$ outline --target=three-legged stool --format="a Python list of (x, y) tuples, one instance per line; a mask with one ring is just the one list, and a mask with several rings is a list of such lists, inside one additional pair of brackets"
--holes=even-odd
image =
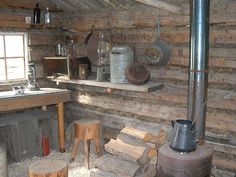
[(84, 159), (85, 167), (89, 168), (89, 154), (90, 140), (94, 140), (95, 141), (96, 151), (98, 156), (100, 156), (102, 155), (101, 151), (100, 142), (100, 137), (101, 125), (99, 121), (98, 120), (90, 119), (81, 119), (77, 121), (76, 121), (74, 125), (74, 135), (75, 137), (73, 146), (72, 151), (71, 157), (71, 161), (74, 161), (75, 157), (76, 157), (80, 140), (83, 140), (84, 144)]

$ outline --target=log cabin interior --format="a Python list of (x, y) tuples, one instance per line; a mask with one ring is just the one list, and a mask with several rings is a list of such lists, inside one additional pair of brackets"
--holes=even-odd
[(68, 177), (212, 177), (236, 177), (236, 0), (230, 0), (34, 0), (0, 0), (0, 177)]

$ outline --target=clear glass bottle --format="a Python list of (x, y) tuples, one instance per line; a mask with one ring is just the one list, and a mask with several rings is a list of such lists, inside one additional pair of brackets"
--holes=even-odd
[(56, 56), (62, 56), (62, 52), (61, 54), (62, 50), (61, 51), (62, 48), (62, 43), (61, 45), (60, 40), (56, 45)]
[(47, 6), (46, 9), (44, 16), (45, 24), (50, 24), (51, 22), (51, 15), (49, 11), (49, 9)]
[(41, 11), (39, 7), (39, 5), (40, 4), (36, 3), (36, 6), (34, 10), (34, 17), (33, 22), (36, 23), (40, 23), (40, 17)]

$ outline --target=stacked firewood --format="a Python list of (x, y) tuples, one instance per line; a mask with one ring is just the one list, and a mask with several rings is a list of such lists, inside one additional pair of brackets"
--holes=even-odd
[(168, 132), (163, 129), (154, 134), (145, 131), (141, 131), (134, 128), (126, 127), (121, 130), (120, 134), (119, 134), (116, 139), (111, 139), (105, 146), (105, 151), (109, 153), (103, 156), (97, 160), (96, 165), (96, 169), (91, 170), (91, 177), (150, 177), (154, 177), (156, 174), (156, 164), (157, 160), (158, 148), (163, 144), (167, 142), (169, 136)]

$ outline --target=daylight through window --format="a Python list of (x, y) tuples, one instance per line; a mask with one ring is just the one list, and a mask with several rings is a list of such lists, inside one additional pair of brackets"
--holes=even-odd
[(0, 33), (0, 81), (9, 81), (14, 80), (25, 79), (26, 77), (26, 64), (27, 60), (26, 51), (26, 34), (24, 33)]

